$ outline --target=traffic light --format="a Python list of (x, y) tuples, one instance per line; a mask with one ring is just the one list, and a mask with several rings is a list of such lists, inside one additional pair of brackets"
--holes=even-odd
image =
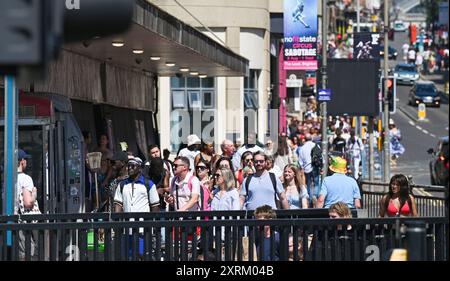
[[(388, 88), (388, 93), (387, 91), (389, 106), (389, 112), (393, 114), (396, 112), (396, 81), (394, 77), (388, 77), (388, 82), (387, 80)], [(384, 92), (385, 82), (384, 78), (382, 78), (382, 93), (384, 97)]]
[(0, 74), (10, 74), (15, 75), (24, 69), (39, 72), (53, 59), (57, 57), (63, 42), (72, 42), (92, 39), (98, 36), (106, 36), (125, 31), (131, 23), (135, 1), (130, 0), (9, 0), (0, 2)]

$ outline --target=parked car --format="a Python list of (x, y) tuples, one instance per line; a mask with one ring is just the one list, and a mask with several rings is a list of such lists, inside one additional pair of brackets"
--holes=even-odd
[(429, 149), (428, 152), (432, 157), (429, 164), (430, 171), (431, 185), (442, 185), (448, 188), (449, 182), (449, 151), (448, 136), (442, 138), (439, 140), (435, 150), (432, 148)]
[(415, 81), (419, 80), (420, 77), (418, 72), (416, 66), (412, 64), (400, 63), (395, 66), (394, 71), (394, 77), (396, 77), (396, 80), (398, 84), (408, 84), (412, 85)]
[[(392, 60), (396, 60), (398, 53), (396, 49), (390, 46), (388, 46), (388, 59)], [(383, 59), (384, 53), (384, 47), (382, 44), (380, 47), (380, 57), (382, 57)]]
[(440, 107), (441, 100), (440, 97), (439, 92), (436, 88), (434, 82), (428, 81), (417, 81), (413, 86), (410, 91), (409, 98), (409, 104), (413, 106), (423, 103), (428, 106), (433, 106)]

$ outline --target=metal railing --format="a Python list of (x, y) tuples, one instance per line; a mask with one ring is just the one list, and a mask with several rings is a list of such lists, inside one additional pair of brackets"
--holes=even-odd
[[(405, 227), (410, 223), (420, 221), (426, 224), (425, 252), (422, 260), (447, 260), (448, 238), (448, 221), (444, 218), (329, 219), (325, 218), (305, 218), (306, 213), (296, 212), (297, 219), (287, 218), (268, 220), (255, 220), (242, 216), (239, 220), (234, 216), (240, 212), (226, 212), (216, 216), (207, 212), (187, 212), (185, 213), (165, 213), (162, 221), (160, 214), (96, 214), (60, 215), (40, 215), (32, 216), (38, 223), (16, 223), (17, 216), (0, 217), (0, 260), (39, 260), (62, 261), (70, 260), (91, 261), (143, 260), (166, 261), (212, 260), (220, 261), (291, 260), (319, 261), (324, 260), (348, 260), (352, 261), (373, 260), (384, 260), (390, 249), (406, 247)], [(207, 219), (197, 219), (207, 215)]]
[[(418, 216), (423, 217), (446, 217), (446, 202), (445, 197), (448, 190), (442, 186), (433, 186), (412, 184), (411, 188), (414, 194), (418, 212)], [(360, 184), (362, 200), (362, 208), (367, 209), (367, 216), (370, 218), (374, 218), (379, 216), (379, 205), (382, 198), (387, 192), (389, 183), (361, 181)], [(438, 193), (437, 196), (424, 194), (422, 191)], [(379, 190), (375, 191), (374, 189), (382, 187), (383, 191)]]

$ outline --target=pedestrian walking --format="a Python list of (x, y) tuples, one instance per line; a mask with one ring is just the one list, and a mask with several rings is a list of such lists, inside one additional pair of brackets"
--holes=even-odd
[(128, 156), (126, 152), (122, 151), (117, 151), (113, 156), (111, 160), (112, 161), (113, 179), (107, 188), (108, 198), (108, 206), (107, 210), (110, 212), (114, 212), (114, 199), (117, 187), (119, 186), (120, 182), (128, 178), (127, 165), (128, 160)]
[(307, 209), (309, 204), (309, 198), (307, 190), (306, 185), (305, 177), (303, 171), (298, 169), (295, 165), (289, 164), (284, 168), (283, 177), (283, 185), (289, 205), (290, 209)]
[[(34, 184), (33, 179), (25, 173), (27, 166), (27, 161), (32, 157), (23, 150), (19, 148), (18, 152), (17, 181), (16, 187), (15, 212), (16, 215), (30, 215), (41, 214), (37, 198), (38, 194), (38, 191)], [(26, 249), (30, 249), (30, 260), (37, 260), (38, 256), (38, 235), (37, 231), (31, 231), (29, 245), (26, 245), (26, 239), (25, 232), (19, 229), (19, 260), (25, 260), (26, 256)], [(24, 223), (21, 219), (19, 222)]]
[(389, 119), (389, 125), (388, 123), (389, 131), (389, 137), (391, 160), (391, 164), (396, 165), (397, 162), (396, 162), (399, 157), (405, 152), (405, 148), (404, 147), (400, 142), (402, 138), (401, 131), (397, 127), (393, 119)]
[(346, 146), (347, 156), (348, 162), (349, 160), (351, 164), (351, 168), (352, 176), (357, 180), (359, 177), (359, 168), (361, 161), (361, 155), (364, 149), (364, 146), (362, 141), (357, 135), (356, 137), (356, 133), (354, 129), (353, 128), (350, 132), (350, 138), (347, 143)]
[[(303, 171), (305, 175), (309, 199), (309, 205), (312, 206), (315, 204), (314, 201), (317, 200), (319, 193), (319, 182), (320, 170), (322, 167), (322, 163), (317, 163), (312, 161), (313, 148), (321, 155), (321, 149), (316, 149), (316, 143), (313, 142), (310, 134), (305, 134), (306, 143), (300, 148), (299, 155), (299, 166)], [(315, 156), (319, 156), (316, 152)]]
[(198, 204), (200, 193), (200, 182), (198, 178), (193, 174), (195, 173), (189, 171), (190, 161), (187, 157), (180, 156), (175, 159), (174, 164), (174, 177), (171, 182), (170, 189), (171, 190), (170, 195), (166, 196), (166, 202), (173, 206), (175, 211), (199, 211), (199, 204)]
[(211, 210), (217, 211), (241, 210), (239, 194), (235, 184), (234, 176), (231, 170), (227, 168), (223, 167), (215, 171), (214, 177), (216, 183), (216, 187), (213, 192), (213, 198), (211, 204)]
[(197, 135), (193, 134), (194, 135), (189, 135), (187, 138), (187, 147), (180, 150), (177, 156), (187, 157), (189, 159), (190, 163), (188, 169), (194, 172), (195, 166), (194, 161), (195, 163), (195, 157), (200, 153), (199, 148), (201, 144), (201, 140), (200, 139)]
[[(245, 178), (240, 193), (241, 208), (248, 210), (254, 210), (263, 205), (268, 205), (274, 209), (280, 208), (289, 209), (289, 205), (281, 182), (273, 173), (269, 173), (266, 169), (267, 156), (262, 152), (256, 152), (253, 157), (255, 164), (256, 173)], [(278, 200), (281, 206), (277, 207)]]
[(330, 176), (325, 177), (322, 183), (318, 200), (317, 205), (318, 208), (329, 208), (333, 204), (339, 202), (345, 202), (349, 208), (361, 208), (361, 197), (359, 187), (355, 179), (346, 175), (347, 171), (347, 161), (341, 157), (332, 157), (329, 170), (334, 173)]

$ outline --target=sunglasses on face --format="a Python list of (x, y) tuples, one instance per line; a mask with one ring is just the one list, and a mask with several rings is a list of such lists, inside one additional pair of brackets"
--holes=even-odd
[(127, 165), (127, 168), (131, 169), (135, 169), (139, 167), (139, 165), (134, 164), (131, 164)]
[(176, 169), (181, 166), (184, 166), (184, 164), (173, 164), (174, 169)]
[(205, 166), (197, 166), (196, 169), (199, 170), (203, 171), (207, 169), (207, 167)]
[(253, 162), (253, 159), (245, 159), (245, 162), (248, 163)]

